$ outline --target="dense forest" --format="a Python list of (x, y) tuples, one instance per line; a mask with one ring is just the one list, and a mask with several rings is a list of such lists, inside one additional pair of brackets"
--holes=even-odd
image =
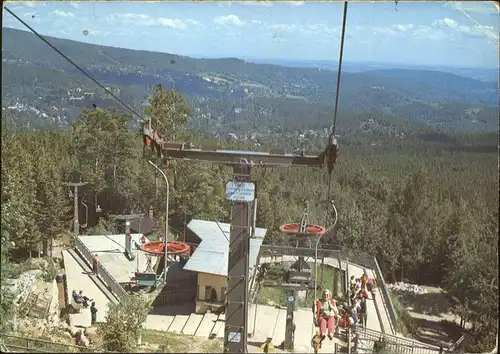
[[(473, 325), (474, 339), (469, 351), (489, 350), (494, 346), (498, 317), (498, 179), (496, 134), (446, 134), (422, 124), (386, 118), (369, 111), (344, 111), (338, 127), (351, 124), (349, 118), (387, 128), (354, 130), (349, 139), (340, 140), (340, 155), (334, 171), (331, 195), (339, 211), (339, 220), (332, 237), (324, 241), (333, 244), (342, 236), (342, 247), (376, 255), (388, 281), (406, 281), (443, 286), (454, 301), (454, 311)], [(4, 111), (2, 115), (2, 194), (1, 198), (2, 262), (15, 251), (36, 249), (40, 243), (46, 248), (59, 231), (70, 227), (72, 201), (68, 197), (68, 188), (62, 182), (80, 180), (90, 183), (81, 190), (90, 208), (89, 227), (112, 228), (111, 222), (95, 214), (94, 197), (98, 191), (106, 190), (99, 195), (101, 207), (108, 212), (144, 212), (150, 204), (157, 210), (164, 210), (166, 193), (161, 180), (156, 184), (155, 171), (147, 162), (148, 150), (144, 150), (138, 132), (130, 129), (132, 118), (117, 108), (98, 108), (83, 109), (67, 129), (30, 132), (18, 127), (18, 118)], [(269, 229), (265, 242), (279, 244), (282, 240), (278, 225), (299, 219), (305, 202), (309, 203), (311, 220), (322, 224), (330, 221), (321, 201), (326, 198), (327, 174), (325, 170), (290, 167), (254, 169), (252, 179), (258, 186), (257, 225)], [(231, 177), (231, 171), (224, 167), (171, 160), (165, 169), (170, 182), (170, 207), (169, 222), (173, 231), (182, 229), (191, 217), (228, 222), (230, 206), (224, 198), (224, 185)], [(189, 128), (196, 107), (189, 106), (183, 95), (174, 90), (156, 86), (147, 99), (143, 112), (151, 117), (156, 128), (169, 139), (200, 144), (213, 143), (213, 139), (194, 134)], [(229, 148), (264, 149), (268, 146), (283, 144), (270, 139), (257, 145), (253, 142), (218, 139), (216, 143)], [(316, 135), (307, 142), (307, 148), (320, 149), (326, 139)], [(305, 144), (290, 136), (285, 147), (293, 148)], [(391, 135), (388, 127), (405, 130), (404, 137)], [(319, 124), (311, 116), (302, 124)], [(3, 299), (2, 309), (9, 305)]]
[[(47, 37), (50, 41), (107, 87), (118, 97), (137, 110), (141, 109), (151, 83), (160, 83), (167, 87), (173, 87), (184, 95), (194, 109), (190, 123), (192, 131), (211, 135), (232, 133), (239, 136), (244, 133), (264, 134), (269, 130), (291, 133), (297, 130), (327, 127), (332, 113), (331, 100), (335, 93), (336, 71), (317, 68), (302, 68), (256, 63), (233, 58), (209, 59), (198, 59), (171, 54), (142, 51), (88, 44), (59, 38)], [(496, 131), (498, 127), (498, 83), (480, 81), (440, 71), (422, 70), (385, 69), (360, 72), (343, 72), (341, 79), (340, 106), (346, 109), (362, 110), (435, 126), (442, 130), (477, 132), (481, 133)], [(84, 107), (100, 106), (104, 107), (112, 103), (109, 96), (44, 43), (28, 32), (6, 28), (2, 35), (2, 68), (3, 108), (22, 113), (28, 128), (67, 127)]]

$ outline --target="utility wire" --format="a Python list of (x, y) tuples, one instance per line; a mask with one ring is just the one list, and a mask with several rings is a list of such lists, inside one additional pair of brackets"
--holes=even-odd
[(336, 91), (335, 97), (334, 116), (333, 125), (331, 128), (331, 132), (330, 139), (334, 136), (336, 128), (336, 124), (337, 118), (338, 108), (339, 92), (341, 76), (343, 56), (344, 41), (345, 35), (346, 21), (348, 2), (346, 1), (344, 2), (343, 17), (340, 46), (339, 60), (337, 76)]
[(133, 109), (125, 103), (104, 86), (91, 75), (82, 68), (71, 59), (62, 52), (45, 38), (36, 31), (19, 17), (6, 7), (3, 8), (8, 12), (22, 24), (27, 28), (40, 39), (44, 42), (65, 59), (77, 69), (105, 91), (107, 93), (112, 97), (125, 108), (138, 118), (144, 121), (144, 118)]

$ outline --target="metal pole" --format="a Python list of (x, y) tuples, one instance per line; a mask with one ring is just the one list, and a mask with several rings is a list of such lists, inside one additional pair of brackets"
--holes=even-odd
[(332, 200), (331, 202), (330, 202), (333, 207), (335, 214), (335, 219), (333, 225), (327, 229), (324, 233), (319, 236), (316, 242), (315, 249), (315, 261), (314, 268), (315, 266), (314, 286), (314, 301), (316, 301), (317, 297), (317, 267), (318, 247), (319, 243), (323, 235), (329, 232), (336, 224), (338, 219), (338, 215), (337, 210)]
[(169, 202), (169, 184), (168, 179), (164, 172), (156, 165), (151, 161), (147, 161), (158, 171), (161, 173), (164, 178), (166, 185), (167, 189), (166, 190), (167, 195), (165, 217), (165, 252), (164, 256), (165, 260), (164, 269), (164, 280), (166, 283), (167, 277), (167, 268), (168, 246), (168, 224)]
[(74, 227), (73, 231), (74, 231), (75, 236), (79, 235), (79, 231), (78, 212), (78, 206), (79, 202), (78, 195), (78, 187), (83, 186), (87, 184), (87, 182), (80, 182), (72, 183), (74, 182), (69, 182), (64, 184), (70, 187), (74, 187), (74, 196), (73, 194), (74, 202), (74, 221), (73, 223)]
[[(231, 216), (231, 221), (229, 245), (228, 270), (228, 287), (224, 341), (224, 353), (247, 353), (247, 348), (248, 307), (249, 265), (250, 222), (249, 207), (249, 202), (241, 201), (233, 201)], [(233, 169), (234, 179), (239, 182), (249, 182), (250, 178), (251, 168), (249, 164), (245, 163), (235, 164)]]
[(79, 235), (79, 222), (78, 217), (79, 219), (78, 207), (79, 207), (78, 203), (79, 199), (78, 194), (78, 186), (74, 186), (74, 232), (75, 236)]

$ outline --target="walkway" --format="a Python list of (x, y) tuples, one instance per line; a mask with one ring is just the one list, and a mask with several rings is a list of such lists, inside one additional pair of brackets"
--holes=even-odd
[[(71, 294), (73, 290), (83, 290), (85, 295), (95, 301), (97, 310), (97, 322), (103, 322), (108, 308), (108, 304), (110, 301), (107, 297), (99, 288), (88, 273), (84, 270), (66, 249), (62, 253), (65, 270), (68, 295), (68, 301), (71, 302)], [(77, 325), (90, 326), (90, 312), (88, 308), (80, 314), (76, 314), (70, 315), (70, 323), (73, 319), (72, 325)]]

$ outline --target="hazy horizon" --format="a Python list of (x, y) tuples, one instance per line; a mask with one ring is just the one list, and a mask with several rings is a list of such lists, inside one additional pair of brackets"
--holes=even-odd
[[(175, 54), (197, 58), (252, 58), (262, 60), (322, 61), (336, 61), (338, 57), (343, 2), (227, 2), (93, 2), (59, 2), (27, 1), (8, 3), (7, 7), (41, 34), (98, 45)], [(498, 67), (498, 9), (491, 2), (401, 2), (397, 4), (393, 2), (349, 3), (343, 61), (419, 66), (444, 66), (452, 68), (485, 69)], [(26, 30), (24, 26), (4, 10), (3, 27)]]

